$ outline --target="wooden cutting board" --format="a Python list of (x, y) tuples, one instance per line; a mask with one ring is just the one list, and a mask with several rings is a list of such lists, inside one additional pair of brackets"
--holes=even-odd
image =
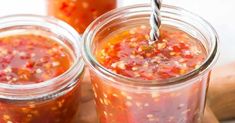
[(92, 97), (94, 97), (91, 86), (90, 77), (88, 72), (86, 69), (85, 73), (84, 78), (82, 82), (82, 93), (81, 91), (82, 95), (80, 109), (79, 123), (98, 123), (95, 107), (94, 98)]

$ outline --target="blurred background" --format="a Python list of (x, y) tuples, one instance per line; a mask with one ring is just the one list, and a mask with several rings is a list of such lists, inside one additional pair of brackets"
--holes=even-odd
[[(221, 46), (221, 54), (220, 59), (217, 65), (225, 64), (232, 61), (235, 61), (235, 55), (232, 53), (235, 53), (235, 14), (232, 13), (235, 12), (235, 0), (163, 0), (163, 3), (168, 4), (179, 6), (191, 11), (203, 17), (204, 18), (214, 26), (218, 33), (220, 38)], [(13, 14), (33, 14), (46, 15), (47, 8), (46, 1), (47, 0), (0, 0), (0, 16), (8, 15)], [(123, 6), (140, 3), (147, 3), (151, 0), (119, 0), (118, 7)], [(222, 122), (225, 123), (235, 123), (235, 121), (231, 121), (229, 122)]]

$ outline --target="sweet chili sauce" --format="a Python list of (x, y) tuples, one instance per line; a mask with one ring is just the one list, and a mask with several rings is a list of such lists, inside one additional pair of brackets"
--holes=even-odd
[[(53, 39), (39, 35), (29, 34), (23, 34), (21, 35), (16, 35), (0, 37), (0, 83), (11, 85), (24, 85), (35, 84), (32, 86), (37, 86), (36, 84), (43, 83), (54, 78), (59, 76), (68, 70), (74, 62), (73, 56), (72, 56), (67, 48)], [(81, 87), (79, 83), (72, 88), (67, 91), (63, 94), (52, 97), (46, 96), (39, 100), (28, 100), (0, 99), (0, 123), (75, 123), (76, 116), (78, 109), (80, 94), (79, 88)], [(53, 87), (56, 89), (56, 82)], [(29, 98), (32, 93), (28, 93)], [(42, 91), (45, 88), (41, 88)]]
[[(145, 80), (156, 80), (156, 82), (164, 82), (164, 80), (184, 75), (198, 68), (203, 63), (207, 56), (207, 54), (201, 42), (185, 32), (171, 26), (163, 25), (160, 30), (161, 35), (158, 41), (153, 44), (148, 44), (150, 27), (149, 29), (147, 25), (141, 25), (123, 29), (110, 34), (103, 40), (99, 42), (99, 47), (96, 47), (94, 54), (99, 63), (111, 72), (123, 76), (145, 82), (149, 82)], [(132, 86), (130, 84), (127, 88), (117, 85), (115, 86), (108, 82), (111, 80), (104, 80), (99, 78), (96, 74), (92, 72), (91, 77), (96, 100), (97, 110), (101, 123), (198, 123), (201, 117), (203, 104), (205, 92), (200, 90), (206, 90), (207, 86), (205, 81), (208, 81), (207, 77), (195, 81), (190, 84), (183, 85), (180, 87), (174, 87), (167, 89), (155, 89), (143, 91), (145, 87), (137, 87), (132, 90)]]
[(68, 23), (76, 29), (79, 33), (83, 33), (88, 25), (95, 19), (106, 12), (107, 12), (115, 8), (116, 8), (117, 1), (115, 0), (48, 0), (48, 11), (49, 15), (51, 15), (63, 20)]
[(125, 30), (116, 34), (110, 35), (106, 40), (101, 49), (97, 52), (96, 57), (100, 64), (113, 72), (129, 77), (138, 79), (151, 80), (162, 80), (170, 78), (179, 76), (187, 73), (199, 67), (206, 57), (205, 50), (200, 43), (189, 35), (182, 31), (175, 29), (171, 27), (164, 27), (161, 31), (161, 35), (159, 41), (150, 45), (149, 42), (149, 29), (144, 24), (142, 26)]
[(53, 78), (65, 72), (72, 65), (73, 61), (69, 53), (65, 47), (50, 39), (41, 36), (33, 35), (15, 35), (17, 36), (12, 36), (1, 38), (0, 39), (0, 82), (10, 84), (22, 84), (39, 83)]

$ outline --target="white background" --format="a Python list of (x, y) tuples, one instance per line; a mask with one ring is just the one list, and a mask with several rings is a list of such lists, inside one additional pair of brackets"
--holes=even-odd
[[(218, 63), (218, 65), (223, 64), (230, 62), (234, 60), (235, 62), (235, 0), (163, 0), (163, 4), (164, 3), (180, 6), (189, 10), (201, 16), (211, 23), (214, 26), (218, 33), (220, 37), (221, 43), (221, 54), (220, 59)], [(36, 14), (45, 15), (46, 13), (46, 4), (45, 0), (0, 0), (0, 16), (2, 16), (12, 14)], [(151, 0), (119, 0), (119, 6), (121, 6), (131, 4), (148, 2)], [(231, 122), (231, 123), (235, 123), (235, 122)]]

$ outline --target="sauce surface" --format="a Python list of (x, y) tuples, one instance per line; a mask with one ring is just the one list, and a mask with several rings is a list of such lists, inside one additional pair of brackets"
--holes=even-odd
[(177, 77), (181, 75), (185, 74), (199, 67), (205, 59), (206, 55), (204, 47), (194, 38), (186, 33), (177, 29), (173, 27), (166, 26), (162, 28), (160, 33), (161, 35), (158, 41), (150, 45), (148, 39), (149, 41), (149, 30), (150, 30), (147, 26), (143, 25), (142, 26), (130, 28), (129, 30), (120, 31), (107, 37), (104, 42), (100, 49), (96, 53), (96, 57), (100, 64), (112, 71), (118, 74), (133, 78), (148, 80), (163, 80), (168, 78)]
[(13, 36), (4, 37), (0, 38), (0, 83), (15, 84), (26, 84), (39, 83), (53, 78), (60, 75), (70, 68), (69, 67), (73, 64), (73, 60), (68, 51), (64, 46), (56, 42), (51, 39), (36, 35), (17, 35)]

